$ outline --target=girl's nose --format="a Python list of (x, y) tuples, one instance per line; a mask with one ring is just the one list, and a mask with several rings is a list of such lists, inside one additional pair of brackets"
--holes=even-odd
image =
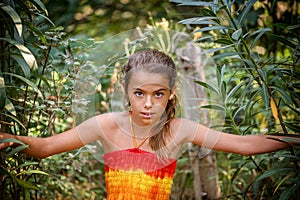
[(151, 96), (146, 96), (146, 100), (144, 106), (146, 108), (151, 108), (152, 106), (153, 105)]

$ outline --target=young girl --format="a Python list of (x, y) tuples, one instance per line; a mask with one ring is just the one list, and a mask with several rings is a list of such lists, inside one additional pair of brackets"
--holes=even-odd
[[(79, 148), (98, 139), (103, 146), (104, 152), (103, 158), (105, 166), (105, 170), (107, 193), (107, 199), (169, 199), (172, 184), (176, 165), (176, 156), (183, 144), (189, 142), (215, 150), (248, 155), (264, 153), (286, 148), (287, 144), (270, 139), (264, 135), (252, 135), (242, 136), (224, 133), (210, 129), (202, 125), (189, 120), (175, 117), (176, 96), (175, 91), (176, 68), (172, 59), (160, 51), (153, 49), (146, 49), (138, 52), (131, 56), (122, 70), (124, 74), (123, 84), (125, 91), (128, 111), (118, 113), (114, 112), (95, 116), (85, 121), (73, 129), (48, 138), (40, 138), (17, 136), (1, 133), (0, 138), (15, 138), (30, 146), (23, 152), (34, 157), (42, 158)], [(15, 145), (11, 143), (0, 143), (0, 149)], [(272, 136), (280, 140), (280, 137)]]

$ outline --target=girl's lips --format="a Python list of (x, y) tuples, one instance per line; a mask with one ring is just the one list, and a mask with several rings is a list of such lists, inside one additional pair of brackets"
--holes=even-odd
[(145, 112), (141, 112), (142, 117), (145, 118), (149, 119), (152, 118), (152, 117), (154, 114), (155, 113)]

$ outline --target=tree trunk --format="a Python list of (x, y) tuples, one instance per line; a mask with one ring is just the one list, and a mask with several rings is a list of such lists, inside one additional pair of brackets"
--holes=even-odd
[[(201, 106), (207, 104), (207, 95), (205, 89), (195, 82), (195, 80), (205, 81), (205, 76), (204, 65), (202, 59), (200, 47), (195, 45), (194, 43), (188, 43), (185, 47), (178, 50), (177, 54), (179, 58), (179, 72), (181, 72), (182, 86), (181, 91), (182, 91), (181, 96), (182, 109), (184, 117), (191, 120), (201, 123), (205, 125), (209, 124), (209, 118), (208, 113), (204, 109), (200, 109)], [(212, 150), (203, 148), (189, 143), (188, 147), (190, 162), (193, 174), (194, 200), (202, 200), (205, 196), (205, 199), (217, 199), (221, 197), (220, 188), (218, 182), (216, 159), (215, 153)]]

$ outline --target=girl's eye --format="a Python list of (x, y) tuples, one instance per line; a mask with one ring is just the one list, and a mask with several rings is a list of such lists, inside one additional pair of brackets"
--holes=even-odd
[(156, 92), (155, 97), (160, 98), (165, 94), (161, 93), (157, 93)]
[(137, 97), (142, 97), (143, 95), (143, 93), (138, 91), (134, 93)]

